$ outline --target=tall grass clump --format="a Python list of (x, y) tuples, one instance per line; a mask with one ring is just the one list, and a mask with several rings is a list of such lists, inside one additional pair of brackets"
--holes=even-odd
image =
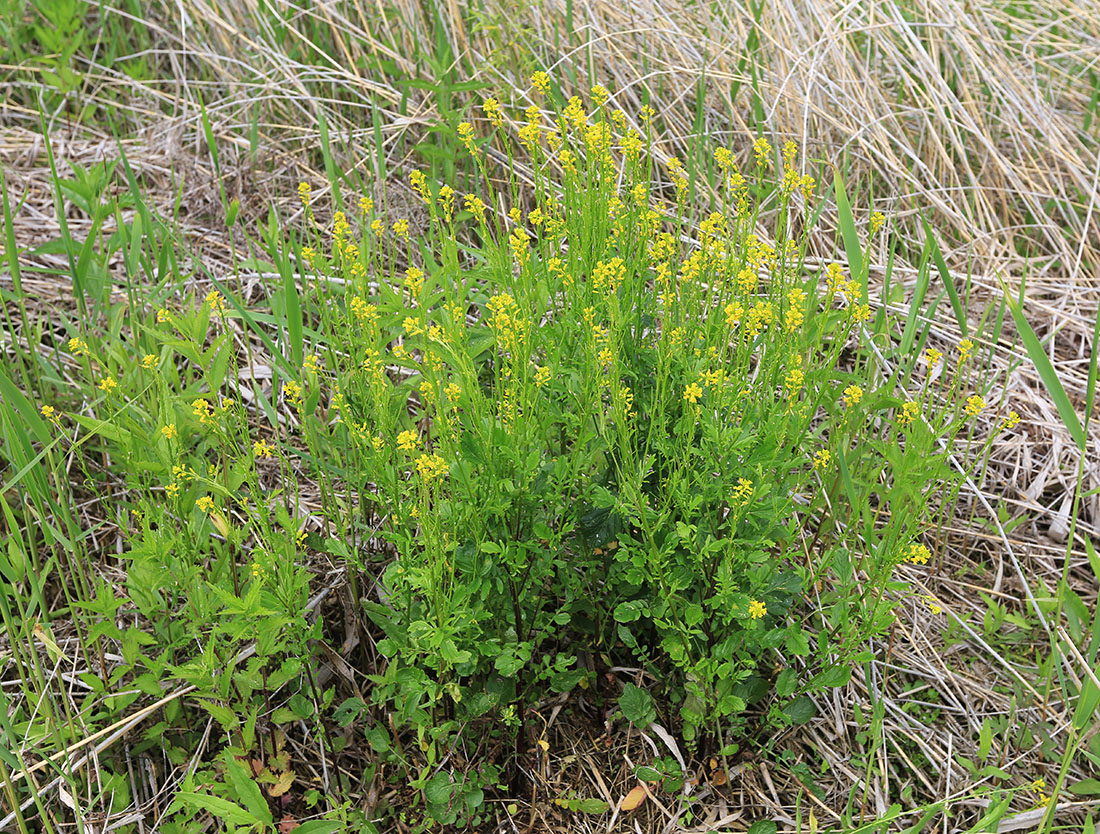
[[(268, 310), (254, 310), (228, 282), (181, 301), (102, 298), (57, 347), (73, 384), (54, 385), (35, 408), (12, 395), (3, 425), (18, 473), (46, 464), (61, 477), (60, 458), (98, 459), (81, 486), (109, 505), (126, 574), (125, 597), (93, 570), (66, 579), (84, 653), (119, 658), (82, 677), (97, 708), (58, 738), (58, 723), (28, 714), (13, 719), (44, 747), (135, 702), (181, 684), (220, 730), (201, 766), (189, 768), (171, 809), (183, 831), (187, 817), (210, 811), (235, 824), (272, 824), (271, 810), (293, 782), (282, 726), (300, 723), (315, 730), (324, 757), (338, 763), (356, 721), (377, 758), (368, 766), (418, 788), (424, 819), (479, 825), (484, 788), (505, 784), (532, 707), (551, 695), (586, 690), (641, 729), (660, 722), (698, 755), (728, 756), (760, 731), (810, 720), (816, 692), (845, 684), (911, 591), (896, 568), (934, 563), (935, 529), (947, 521), (967, 467), (988, 448), (973, 439), (974, 418), (988, 406), (970, 339), (950, 355), (912, 350), (888, 370), (893, 321), (867, 294), (866, 252), (828, 263), (807, 260), (807, 239), (821, 211), (815, 178), (796, 168), (797, 148), (757, 138), (744, 171), (731, 148), (714, 149), (721, 198), (705, 208), (688, 202), (690, 172), (675, 158), (657, 167), (651, 109), (628, 115), (612, 108), (602, 86), (566, 101), (540, 72), (532, 79), (537, 100), (510, 129), (493, 98), (456, 129), (471, 164), (463, 188), (413, 169), (408, 179), (428, 218), (420, 235), (363, 196), (323, 222), (309, 182), (298, 189), (305, 231), (287, 232), (272, 214), (250, 266), (278, 276)], [(346, 572), (353, 599), (374, 628), (362, 632), (369, 685), (337, 706), (337, 687), (314, 673), (316, 655), (333, 626), (317, 616), (318, 557)], [(149, 740), (180, 766), (200, 742), (175, 699)], [(16, 581), (37, 592), (6, 614), (10, 634), (42, 591), (14, 568)], [(342, 770), (325, 771), (324, 790), (340, 795)], [(497, 207), (489, 196), (502, 181), (511, 201)], [(512, 165), (517, 144), (530, 166)], [(120, 606), (139, 627), (119, 625)], [(631, 680), (608, 685), (625, 668)]]

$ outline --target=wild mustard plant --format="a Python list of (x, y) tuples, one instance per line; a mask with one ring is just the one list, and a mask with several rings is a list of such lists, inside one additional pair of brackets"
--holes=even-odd
[[(817, 183), (798, 167), (798, 148), (786, 143), (777, 159), (763, 136), (742, 152), (715, 149), (721, 185), (713, 205), (689, 205), (689, 172), (678, 158), (659, 159), (649, 110), (633, 116), (616, 109), (606, 88), (556, 101), (546, 73), (533, 77), (536, 104), (515, 115), (491, 98), (456, 131), (480, 183), (506, 179), (509, 205), (412, 170), (407, 177), (429, 220), (419, 237), (404, 218), (385, 218), (369, 196), (322, 226), (309, 182), (297, 189), (307, 228), (304, 240), (269, 240), (281, 268), (299, 270), (274, 299), (286, 325), (269, 334), (249, 318), (242, 303), (214, 288), (177, 312), (154, 304), (131, 342), (68, 340), (69, 359), (82, 369), (96, 418), (43, 403), (39, 414), (58, 432), (73, 424), (98, 433), (106, 451), (127, 467), (137, 504), (124, 532), (131, 597), (164, 648), (155, 656), (131, 655), (127, 668), (145, 693), (167, 674), (201, 687), (202, 703), (243, 756), (253, 746), (276, 751), (276, 739), (257, 739), (256, 716), (284, 683), (299, 687), (274, 713), (279, 721), (310, 720), (337, 752), (316, 709), (332, 704), (333, 689), (319, 690), (306, 660), (323, 622), (309, 615), (312, 558), (337, 560), (375, 631), (379, 660), (364, 708), (391, 712), (395, 730), (411, 732), (428, 766), (475, 720), (516, 730), (527, 706), (547, 693), (599, 687), (609, 667), (640, 666), (654, 682), (655, 701), (634, 686), (622, 710), (636, 724), (660, 718), (689, 742), (728, 752), (739, 744), (752, 705), (768, 704), (765, 720), (778, 725), (809, 718), (814, 690), (843, 684), (908, 591), (901, 571), (929, 569), (937, 561), (930, 532), (960, 486), (946, 454), (963, 450), (970, 460), (974, 421), (989, 408), (974, 372), (974, 342), (962, 340), (952, 363), (931, 347), (906, 375), (890, 374), (872, 360), (872, 300), (840, 261), (818, 264), (805, 257)], [(444, 801), (415, 757), (393, 753), (441, 822), (457, 819), (454, 784)], [(244, 321), (272, 348), (270, 386), (260, 384), (232, 337)], [(482, 152), (488, 142), (509, 150), (517, 141), (534, 163), (529, 184)], [(476, 779), (462, 801), (475, 808)], [(115, 637), (105, 619), (87, 624)]]

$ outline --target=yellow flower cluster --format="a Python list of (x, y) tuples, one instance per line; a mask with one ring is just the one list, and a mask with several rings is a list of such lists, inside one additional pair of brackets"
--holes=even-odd
[(916, 564), (927, 564), (932, 555), (930, 550), (922, 544), (914, 544), (909, 545), (908, 551), (905, 556), (906, 561)]
[(855, 384), (851, 384), (843, 390), (842, 401), (845, 407), (850, 408), (858, 404), (862, 399), (863, 395), (863, 391), (861, 387)]
[(917, 402), (911, 401), (904, 403), (901, 411), (897, 419), (898, 425), (904, 428), (910, 426), (920, 416), (920, 406)]
[(449, 467), (445, 460), (437, 454), (423, 454), (416, 460), (416, 466), (418, 473), (426, 485), (447, 475), (449, 471)]

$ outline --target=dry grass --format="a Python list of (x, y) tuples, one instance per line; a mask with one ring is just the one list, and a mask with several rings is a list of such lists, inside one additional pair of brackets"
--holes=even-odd
[[(158, 77), (138, 83), (95, 63), (83, 65), (82, 100), (114, 100), (131, 132), (122, 145), (166, 217), (182, 186), (180, 232), (214, 275), (227, 273), (229, 252), (214, 168), (201, 131), (203, 105), (217, 140), (227, 197), (240, 199), (245, 223), (264, 216), (271, 200), (287, 206), (299, 179), (323, 182), (318, 121), (325, 118), (339, 166), (370, 179), (378, 153), (372, 121), (377, 115), (388, 171), (406, 170), (428, 128), (480, 99), (478, 90), (437, 98), (399, 81), (438, 78), (431, 61), (503, 98), (525, 104), (526, 76), (539, 67), (584, 85), (590, 74), (613, 90), (617, 104), (631, 114), (649, 100), (664, 119), (665, 154), (684, 157), (725, 142), (744, 160), (756, 132), (799, 140), (809, 168), (842, 168), (860, 220), (874, 207), (886, 211), (905, 244), (892, 276), (911, 290), (923, 241), (919, 214), (928, 216), (959, 282), (972, 281), (971, 315), (1000, 298), (1000, 278), (1016, 289), (1026, 280), (1026, 311), (1079, 411), (1084, 407), (1091, 333), (1100, 301), (1100, 206), (1096, 205), (1100, 161), (1096, 95), (1100, 65), (1100, 10), (1093, 4), (1051, 0), (1038, 6), (943, 1), (845, 4), (814, 0), (765, 4), (758, 18), (741, 2), (705, 5), (669, 0), (622, 4), (591, 0), (488, 5), (342, 2), (279, 4), (291, 34), (279, 35), (253, 0), (150, 2), (145, 25), (157, 44)], [(704, 776), (692, 790), (706, 810), (690, 825), (683, 824), (684, 803), (649, 801), (637, 815), (615, 819), (615, 830), (688, 831), (740, 830), (756, 816), (805, 825), (810, 808), (827, 829), (855, 787), (868, 816), (884, 814), (903, 786), (896, 768), (921, 773), (913, 803), (958, 802), (951, 830), (962, 830), (980, 816), (979, 781), (955, 761), (974, 754), (982, 720), (1007, 717), (1058, 736), (1072, 707), (1054, 696), (1020, 711), (1004, 691), (1026, 693), (1035, 681), (1019, 664), (1027, 647), (996, 640), (982, 629), (983, 592), (1014, 611), (1027, 610), (1028, 596), (1062, 578), (1078, 452), (1029, 361), (1007, 327), (994, 358), (1001, 395), (1023, 416), (1022, 431), (996, 440), (984, 480), (965, 493), (957, 530), (946, 531), (940, 565), (923, 579), (948, 616), (934, 616), (920, 604), (845, 689), (820, 702), (818, 719), (778, 741), (798, 761), (832, 763), (818, 800), (793, 778), (748, 760), (737, 767), (735, 785), (713, 786)], [(615, 801), (632, 786), (627, 762), (673, 750), (660, 738), (599, 739), (548, 703), (551, 755), (530, 771), (539, 790), (506, 830), (598, 830), (583, 818), (560, 814), (547, 800), (569, 789)], [(21, 247), (58, 237), (36, 113), (13, 102), (0, 111), (0, 164), (17, 201), (16, 234)], [(116, 157), (115, 140), (92, 125), (69, 126), (61, 112), (50, 119), (54, 152), (65, 163)], [(1098, 586), (1085, 557), (1083, 536), (1100, 541), (1100, 492), (1083, 501), (1067, 570), (1071, 584), (1095, 611)], [(1020, 746), (1001, 765), (1025, 784), (1057, 767), (1036, 743)], [(64, 285), (46, 274), (27, 274), (24, 288), (45, 307), (67, 302)], [(852, 704), (881, 708), (880, 745), (853, 716)], [(932, 322), (933, 341), (942, 347), (960, 338), (949, 315)], [(1100, 462), (1095, 454), (1084, 461), (1084, 490), (1100, 489)], [(1088, 666), (1070, 655), (1059, 658), (1069, 679), (1088, 678)], [(871, 750), (879, 762), (874, 771), (856, 771), (845, 762)], [(1028, 519), (1006, 534), (991, 508)], [(876, 251), (872, 279), (883, 278), (888, 252)], [(63, 270), (60, 256), (41, 255), (28, 262)], [(331, 48), (329, 58), (307, 48), (307, 35)], [(819, 251), (831, 251), (833, 229), (822, 228)], [(1092, 421), (1089, 448), (1100, 449), (1100, 428)], [(1039, 633), (1033, 650), (1048, 653), (1046, 634)], [(1070, 779), (1090, 775), (1074, 764)], [(91, 13), (125, 16), (112, 7)]]

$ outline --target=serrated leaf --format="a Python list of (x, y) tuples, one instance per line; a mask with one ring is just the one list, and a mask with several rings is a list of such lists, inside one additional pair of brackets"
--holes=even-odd
[(263, 822), (235, 803), (215, 796), (190, 792), (180, 792), (176, 794), (175, 799), (186, 805), (204, 810), (225, 821), (237, 825), (257, 825)]
[(656, 720), (656, 712), (652, 697), (649, 692), (633, 684), (627, 683), (619, 700), (619, 706), (623, 714), (634, 726), (642, 728), (647, 726)]

